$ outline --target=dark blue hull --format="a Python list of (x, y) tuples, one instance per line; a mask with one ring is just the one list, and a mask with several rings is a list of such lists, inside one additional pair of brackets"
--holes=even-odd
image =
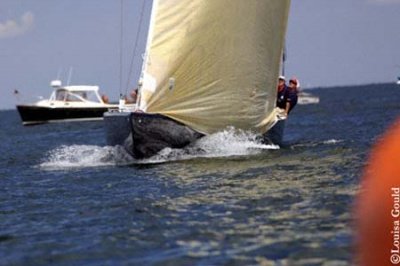
[(156, 114), (121, 112), (106, 112), (104, 117), (107, 139), (107, 143), (112, 146), (119, 145), (124, 146), (127, 151), (136, 159), (141, 159), (150, 157), (156, 154), (164, 148), (182, 148), (202, 137), (204, 135), (191, 129), (185, 125), (167, 117), (162, 115)]
[[(157, 114), (152, 114), (137, 112), (105, 112), (104, 118), (107, 141), (108, 145), (114, 146), (119, 145), (124, 147), (134, 158), (139, 159), (147, 158), (156, 154), (164, 148), (183, 148), (191, 143), (204, 136), (204, 135), (190, 128), (185, 125), (165, 116)], [(262, 141), (267, 144), (272, 144), (281, 145), (284, 128), (284, 121), (279, 121), (272, 129), (262, 136)]]

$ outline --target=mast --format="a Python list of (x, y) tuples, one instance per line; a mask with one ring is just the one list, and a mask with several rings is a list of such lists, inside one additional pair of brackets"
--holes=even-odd
[(281, 72), (282, 76), (285, 76), (285, 64), (287, 57), (287, 53), (286, 42), (285, 42), (282, 54), (282, 68)]
[[(150, 63), (149, 58), (149, 54), (150, 46), (152, 42), (154, 30), (156, 13), (159, 0), (153, 0), (152, 3), (150, 21), (148, 32), (146, 45), (145, 52), (143, 56), (143, 60), (141, 73), (139, 82), (138, 86), (139, 88), (138, 89), (137, 108), (143, 110), (147, 107), (141, 102), (142, 87), (144, 82), (147, 77), (146, 74), (146, 70), (149, 63)], [(148, 81), (145, 82), (148, 83)]]

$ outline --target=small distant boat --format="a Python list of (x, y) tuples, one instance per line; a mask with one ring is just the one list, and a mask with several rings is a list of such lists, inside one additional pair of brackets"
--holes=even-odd
[(302, 91), (298, 93), (298, 104), (302, 105), (313, 104), (318, 104), (320, 100), (320, 98), (319, 97), (307, 92)]
[(397, 81), (396, 84), (399, 85), (400, 85), (400, 76), (399, 76)]
[(50, 99), (44, 99), (32, 104), (21, 104), (16, 106), (22, 120), (23, 125), (29, 125), (63, 121), (72, 121), (99, 120), (103, 119), (103, 114), (110, 109), (118, 108), (118, 104), (109, 104), (106, 99), (101, 97), (99, 93), (99, 86), (93, 86), (84, 85), (74, 86), (62, 86), (62, 82), (59, 80), (53, 80), (50, 85), (54, 90), (49, 98)]

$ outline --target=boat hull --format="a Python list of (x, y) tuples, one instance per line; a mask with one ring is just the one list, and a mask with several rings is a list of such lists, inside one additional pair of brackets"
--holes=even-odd
[(265, 133), (262, 136), (262, 142), (265, 144), (269, 144), (282, 146), (283, 144), (283, 137), (284, 133), (285, 125), (286, 120), (279, 120), (274, 126)]
[(164, 148), (182, 148), (186, 146), (200, 138), (204, 135), (190, 128), (185, 125), (165, 116), (157, 114), (152, 114), (136, 112), (106, 112), (104, 115), (105, 126), (107, 138), (107, 143), (112, 146), (119, 145), (123, 146), (134, 158), (139, 159), (147, 158), (156, 154)]
[(19, 113), (22, 120), (23, 125), (30, 125), (46, 123), (51, 122), (68, 121), (81, 120), (100, 120), (103, 118), (103, 114), (110, 108), (106, 107), (57, 107), (55, 108), (38, 106), (26, 105), (17, 105), (17, 109)]
[[(109, 111), (104, 114), (104, 119), (106, 135), (108, 145), (113, 146), (119, 145), (124, 147), (127, 152), (137, 159), (143, 159), (155, 155), (164, 148), (183, 148), (205, 135), (190, 128), (185, 125), (165, 116), (157, 114), (151, 114), (136, 112), (127, 112)], [(280, 120), (266, 133), (262, 135), (261, 141), (266, 144), (282, 145), (283, 136), (285, 124), (285, 120)]]

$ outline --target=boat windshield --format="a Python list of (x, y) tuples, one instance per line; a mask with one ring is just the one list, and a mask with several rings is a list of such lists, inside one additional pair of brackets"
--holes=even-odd
[(83, 101), (84, 97), (83, 99), (82, 95), (77, 94), (73, 93), (69, 93), (66, 99), (66, 101), (73, 102), (79, 102)]
[(70, 91), (68, 94), (66, 101), (74, 101), (74, 102), (87, 100), (87, 92), (81, 91)]
[(56, 100), (60, 101), (77, 102), (91, 101), (92, 102), (99, 102), (99, 100), (95, 92), (93, 91), (71, 91), (63, 89), (60, 89), (56, 91)]
[(56, 100), (61, 101), (65, 101), (67, 95), (67, 91), (62, 89), (58, 90), (56, 92)]
[(84, 99), (88, 101), (95, 102), (100, 102), (98, 95), (95, 91), (88, 91), (84, 92), (80, 91), (82, 92), (74, 92), (74, 94), (78, 94), (79, 95)]

